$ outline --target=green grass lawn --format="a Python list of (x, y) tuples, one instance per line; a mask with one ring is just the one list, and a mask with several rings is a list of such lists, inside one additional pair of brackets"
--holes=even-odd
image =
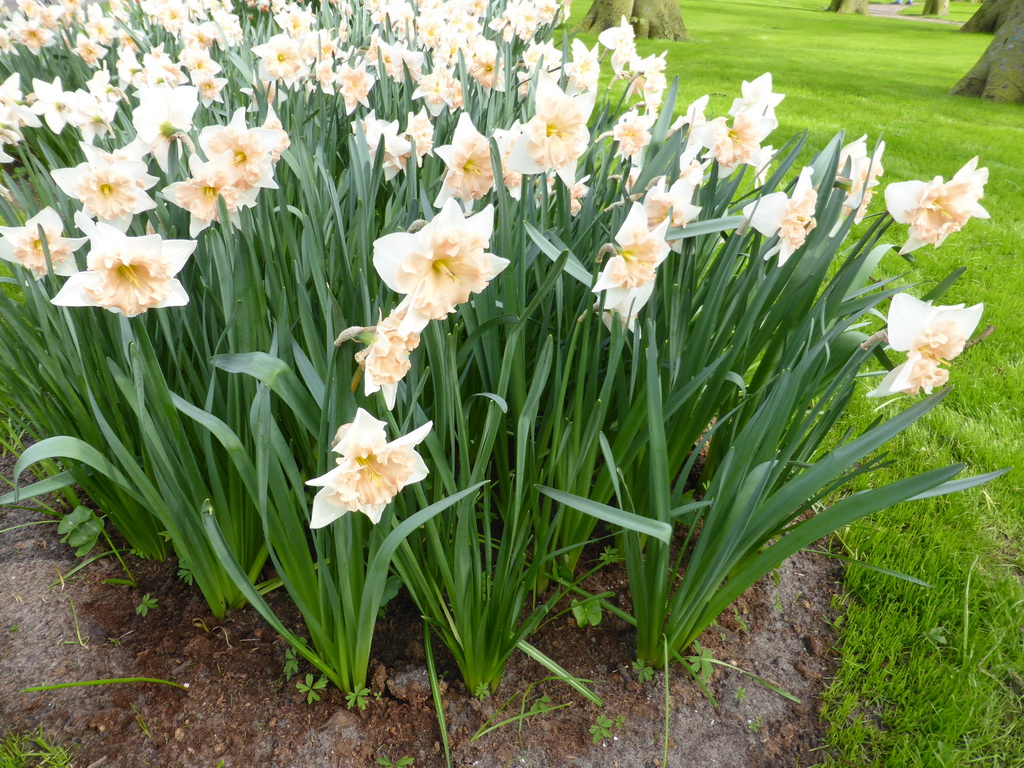
[[(943, 303), (982, 302), (995, 334), (953, 362), (951, 379), (956, 388), (942, 406), (892, 445), (892, 476), (904, 476), (951, 462), (966, 462), (972, 474), (1024, 463), (1024, 274), (1017, 259), (1024, 253), (1024, 108), (947, 96), (948, 91), (979, 57), (992, 37), (959, 34), (955, 26), (822, 13), (823, 0), (718, 0), (682, 3), (691, 43), (641, 42), (641, 55), (668, 50), (668, 73), (679, 76), (683, 104), (711, 92), (711, 111), (724, 114), (743, 80), (772, 71), (776, 90), (788, 95), (777, 111), (781, 126), (770, 141), (778, 146), (796, 132), (809, 130), (809, 145), (820, 148), (838, 131), (887, 140), (884, 183), (952, 175), (974, 154), (992, 172), (983, 202), (993, 219), (973, 222), (939, 248), (918, 250), (911, 280), (922, 284), (919, 294), (961, 264), (969, 269)], [(930, 590), (859, 568), (850, 568), (841, 644), (842, 664), (825, 698), (832, 752), (826, 766), (1024, 766), (1024, 582), (1022, 476), (1019, 468), (986, 487), (951, 497), (904, 505), (842, 533), (842, 542), (860, 559), (916, 576), (935, 586)], [(906, 402), (863, 400), (856, 405), (853, 421), (864, 424), (876, 414), (906, 407)], [(882, 264), (891, 274), (906, 271), (910, 266), (894, 253)], [(577, 0), (572, 19), (581, 19), (590, 3)], [(889, 236), (903, 238), (906, 227), (896, 226)], [(871, 210), (882, 210), (881, 193)]]
[(71, 753), (67, 750), (50, 742), (41, 729), (38, 733), (24, 734), (9, 733), (0, 738), (0, 768), (72, 768)]

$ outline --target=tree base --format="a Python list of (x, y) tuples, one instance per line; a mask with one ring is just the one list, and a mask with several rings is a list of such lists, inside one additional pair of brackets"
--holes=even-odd
[(623, 17), (630, 19), (637, 38), (654, 38), (675, 41), (685, 41), (689, 39), (681, 14), (677, 0), (595, 0), (587, 14), (575, 31), (590, 34), (598, 34), (606, 29), (620, 25)]
[(1018, 1), (1003, 18), (992, 42), (974, 67), (949, 91), (953, 95), (959, 95), (1006, 103), (1024, 103), (1024, 16), (1024, 1)]
[(830, 7), (826, 10), (839, 14), (849, 14), (866, 15), (868, 8), (868, 0), (831, 0)]

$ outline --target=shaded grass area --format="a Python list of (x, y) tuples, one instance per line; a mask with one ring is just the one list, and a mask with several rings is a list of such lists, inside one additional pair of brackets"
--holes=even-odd
[[(806, 129), (810, 147), (821, 147), (840, 129), (850, 140), (864, 134), (887, 141), (884, 183), (952, 175), (974, 154), (992, 172), (984, 201), (992, 221), (974, 221), (939, 248), (917, 250), (913, 266), (892, 252), (882, 263), (887, 274), (907, 274), (919, 296), (959, 265), (969, 269), (941, 303), (985, 303), (984, 323), (996, 326), (994, 335), (953, 362), (951, 379), (956, 388), (943, 406), (891, 444), (889, 477), (905, 476), (951, 462), (966, 462), (969, 474), (1024, 464), (1024, 344), (1024, 313), (1019, 312), (1024, 276), (1017, 261), (1024, 248), (1024, 109), (946, 95), (990, 43), (990, 36), (958, 34), (954, 25), (899, 23), (891, 19), (827, 14), (817, 0), (718, 0), (713, 3), (683, 2), (683, 13), (692, 42), (640, 41), (641, 56), (668, 50), (668, 73), (679, 76), (682, 106), (705, 93), (712, 94), (710, 113), (724, 114), (743, 81), (772, 71), (776, 90), (788, 95), (777, 111), (781, 126), (773, 137), (776, 145)], [(1024, 642), (1021, 631), (1024, 597), (1022, 473), (1017, 469), (989, 486), (951, 497), (917, 502), (889, 510), (840, 534), (845, 547), (860, 559), (918, 577), (934, 586), (929, 590), (854, 566), (848, 570), (841, 667), (826, 696), (825, 717), (830, 721), (828, 766), (1024, 766)], [(862, 426), (881, 413), (905, 407), (907, 402), (859, 400), (849, 421)], [(576, 2), (572, 21), (580, 20), (590, 3)], [(892, 228), (890, 240), (899, 246), (906, 227)], [(871, 211), (883, 208), (880, 193)]]

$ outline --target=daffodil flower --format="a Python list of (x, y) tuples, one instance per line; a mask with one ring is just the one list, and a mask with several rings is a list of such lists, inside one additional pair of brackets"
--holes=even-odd
[(430, 432), (433, 422), (428, 422), (412, 432), (389, 443), (384, 428), (386, 423), (376, 419), (360, 407), (352, 423), (339, 427), (332, 450), (339, 455), (334, 468), (320, 477), (307, 481), (307, 485), (321, 487), (314, 499), (310, 527), (315, 529), (323, 527), (351, 512), (362, 512), (375, 524), (379, 522), (384, 509), (403, 488), (424, 479), (428, 474), (428, 469), (415, 448)]
[(182, 268), (198, 243), (190, 240), (165, 240), (156, 234), (138, 237), (129, 237), (113, 226), (93, 221), (80, 213), (75, 218), (76, 224), (89, 238), (91, 248), (87, 256), (87, 270), (70, 276), (51, 302), (57, 306), (80, 307), (102, 307), (112, 312), (134, 317), (150, 309), (186, 305), (189, 299), (180, 282), (174, 277)]

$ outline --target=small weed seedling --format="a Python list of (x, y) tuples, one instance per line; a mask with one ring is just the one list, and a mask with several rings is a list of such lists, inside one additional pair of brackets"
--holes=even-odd
[(686, 658), (687, 663), (692, 674), (703, 683), (707, 683), (711, 678), (713, 674), (713, 665), (711, 652), (705, 648), (698, 642), (694, 642), (694, 647), (698, 654)]
[(929, 630), (924, 636), (931, 643), (938, 649), (948, 644), (948, 640), (946, 636), (944, 627), (940, 625)]
[(623, 716), (618, 716), (613, 720), (603, 714), (599, 714), (595, 722), (589, 729), (594, 744), (599, 744), (604, 740), (612, 737), (612, 728), (620, 728), (624, 725), (625, 719)]
[(619, 553), (618, 549), (607, 545), (599, 557), (599, 564), (603, 567), (624, 561), (624, 559)]
[(41, 728), (38, 732), (21, 735), (11, 733), (0, 738), (0, 766), (16, 768), (22, 766), (44, 766), (48, 768), (69, 768), (72, 764), (70, 751), (50, 742)]
[(298, 681), (295, 686), (299, 691), (306, 694), (307, 705), (319, 700), (321, 695), (318, 692), (326, 687), (327, 683), (326, 677), (322, 675), (315, 681), (312, 673), (305, 675), (305, 681)]
[(103, 520), (90, 509), (79, 505), (73, 512), (64, 516), (58, 526), (58, 534), (63, 535), (61, 541), (76, 549), (76, 556), (83, 557), (95, 547), (103, 530)]
[(286, 658), (283, 670), (286, 680), (290, 681), (299, 671), (299, 663), (296, 649), (292, 648), (288, 648), (285, 653)]
[(414, 759), (410, 756), (404, 756), (393, 762), (392, 759), (385, 754), (383, 754), (377, 758), (377, 764), (386, 768), (405, 768), (414, 764)]
[(11, 625), (8, 629), (11, 634), (16, 634), (19, 630), (19, 625), (16, 623)]
[(152, 741), (152, 735), (142, 715), (133, 703), (130, 706), (132, 710), (136, 715), (135, 720), (146, 737)]
[(744, 686), (739, 686), (736, 691), (734, 695), (736, 701), (741, 703), (745, 701), (747, 697), (747, 692)]
[(637, 675), (637, 679), (641, 683), (649, 681), (654, 678), (654, 670), (651, 666), (640, 660), (635, 660), (632, 664), (632, 666)]
[[(473, 742), (491, 732), (510, 724), (516, 723), (520, 734), (524, 725), (530, 718), (570, 706), (570, 703), (553, 704), (551, 698), (545, 694), (531, 699), (531, 692), (534, 686), (553, 678), (547, 678), (531, 684), (524, 692), (512, 696), (499, 707), (469, 740)], [(500, 714), (506, 710), (520, 695), (522, 699), (519, 713), (506, 718), (498, 722), (494, 722)]]
[(735, 605), (733, 605), (732, 608), (734, 616), (734, 619), (740, 627), (744, 633), (749, 633), (749, 627), (747, 623), (743, 620), (739, 611)]
[(595, 599), (588, 599), (581, 601), (574, 599), (571, 602), (571, 609), (578, 626), (581, 628), (588, 626), (597, 626), (601, 623), (602, 613), (599, 601)]
[(348, 709), (353, 709), (358, 707), (361, 711), (366, 709), (369, 703), (369, 698), (370, 692), (368, 688), (363, 687), (355, 691), (350, 692), (346, 694), (346, 704)]
[(152, 597), (148, 592), (142, 598), (141, 603), (136, 608), (136, 613), (144, 618), (148, 615), (149, 611), (156, 608), (158, 603), (157, 599)]
[(763, 725), (763, 719), (759, 716), (752, 720), (748, 721), (747, 725), (748, 729), (754, 733), (759, 733)]

